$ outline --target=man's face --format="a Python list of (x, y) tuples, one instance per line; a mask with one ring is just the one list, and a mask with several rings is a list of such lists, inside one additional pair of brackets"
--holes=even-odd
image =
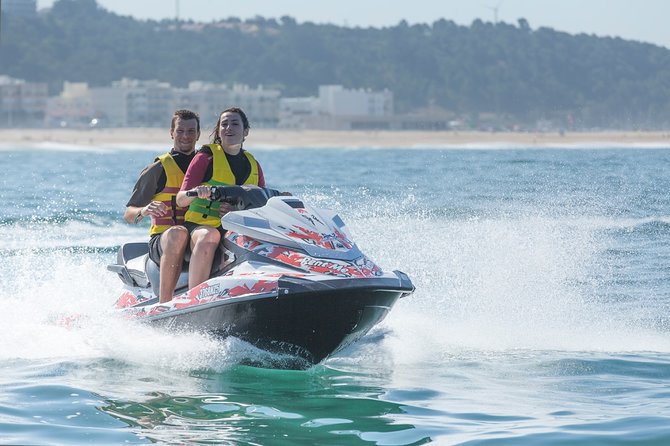
[(188, 154), (194, 151), (197, 140), (199, 139), (200, 133), (197, 128), (197, 123), (196, 119), (190, 119), (184, 120), (178, 116), (175, 121), (175, 126), (170, 132), (171, 136), (174, 141), (174, 148), (176, 151)]

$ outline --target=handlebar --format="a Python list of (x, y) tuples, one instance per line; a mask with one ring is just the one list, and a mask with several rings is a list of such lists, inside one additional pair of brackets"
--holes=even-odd
[[(242, 186), (211, 186), (211, 191), (209, 200), (213, 201), (226, 202), (234, 206), (239, 210), (243, 210), (261, 207), (266, 204), (267, 200), (272, 197), (280, 195), (280, 191), (273, 189), (249, 185)], [(198, 197), (197, 190), (193, 189), (185, 192), (187, 197)]]

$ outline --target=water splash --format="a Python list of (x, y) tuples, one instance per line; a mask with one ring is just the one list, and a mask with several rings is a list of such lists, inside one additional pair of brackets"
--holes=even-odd
[[(302, 195), (309, 200), (339, 210), (362, 250), (386, 270), (399, 269), (409, 274), (417, 288), (416, 294), (400, 301), (379, 329), (370, 334), (376, 340), (373, 349), (362, 344), (344, 352), (356, 360), (365, 361), (376, 355), (376, 361), (423, 362), (468, 351), (553, 350), (582, 351), (670, 351), (670, 337), (667, 322), (658, 318), (667, 304), (647, 296), (631, 296), (630, 289), (620, 285), (621, 277), (608, 253), (616, 246), (610, 232), (647, 225), (647, 220), (535, 215), (480, 217), (460, 213), (448, 214), (438, 211), (416, 212), (418, 200), (409, 193), (402, 200), (372, 196), (370, 191), (362, 190), (353, 197), (333, 191), (313, 191)], [(119, 318), (111, 308), (122, 286), (115, 275), (105, 269), (113, 260), (117, 243), (145, 238), (144, 230), (108, 221), (68, 220), (23, 227), (19, 223), (0, 226), (5, 260), (0, 267), (0, 299), (5, 310), (0, 315), (0, 359), (33, 358), (103, 358), (176, 370), (223, 369), (258, 353), (236, 340), (223, 341), (192, 333), (169, 333)], [(76, 323), (61, 323), (74, 314)]]

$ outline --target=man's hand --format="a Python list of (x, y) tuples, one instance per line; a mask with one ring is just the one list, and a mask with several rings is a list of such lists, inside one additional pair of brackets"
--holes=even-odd
[(142, 208), (141, 212), (142, 216), (150, 215), (156, 217), (161, 217), (165, 216), (169, 214), (169, 209), (163, 202), (157, 201), (153, 201), (143, 208)]

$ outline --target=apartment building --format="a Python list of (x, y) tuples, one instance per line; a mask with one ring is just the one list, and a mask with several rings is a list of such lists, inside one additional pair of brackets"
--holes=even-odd
[(393, 117), (393, 93), (387, 89), (380, 91), (372, 91), (368, 89), (347, 89), (340, 85), (325, 85), (319, 87), (317, 97), (287, 98), (280, 100), (280, 119), (279, 126), (286, 128), (306, 128), (336, 130), (369, 129), (389, 129), (394, 126)]
[(90, 91), (87, 83), (77, 83), (65, 82), (62, 93), (58, 96), (48, 98), (45, 119), (46, 126), (51, 127), (80, 127), (89, 126), (95, 117), (95, 110), (92, 103)]
[(12, 127), (20, 125), (29, 127), (42, 125), (44, 119), (48, 94), (48, 87), (46, 83), (33, 83), (3, 75), (0, 75), (0, 126), (5, 127)]
[(220, 84), (198, 81), (190, 82), (187, 89), (176, 89), (176, 108), (188, 108), (199, 113), (203, 127), (213, 126), (216, 122), (221, 111), (230, 107), (239, 107), (245, 111), (253, 127), (262, 128), (272, 128), (277, 127), (279, 120), (279, 99), (281, 94), (279, 90), (266, 89), (261, 86), (253, 88), (243, 84), (235, 84), (230, 87), (226, 84)]
[(124, 78), (118, 81), (114, 81), (109, 87), (95, 87), (90, 89), (90, 94), (95, 116), (102, 125), (110, 127), (158, 127), (165, 126), (173, 111), (174, 93), (172, 86), (168, 83), (155, 80), (146, 81)]

